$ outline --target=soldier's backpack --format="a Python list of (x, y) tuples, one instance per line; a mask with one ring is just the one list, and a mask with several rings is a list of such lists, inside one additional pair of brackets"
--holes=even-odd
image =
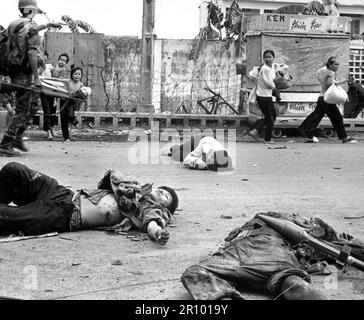
[(28, 30), (27, 26), (29, 23), (29, 21), (23, 21), (17, 25), (12, 36), (9, 35), (9, 28), (4, 30), (0, 31), (0, 75), (6, 76), (10, 74), (11, 70), (17, 67), (21, 67), (25, 59), (27, 52), (26, 43), (26, 39), (28, 35)]
[(0, 75), (4, 75), (5, 76), (9, 75), (8, 59), (9, 51), (9, 45), (8, 41), (9, 39), (7, 29), (5, 29), (0, 31)]

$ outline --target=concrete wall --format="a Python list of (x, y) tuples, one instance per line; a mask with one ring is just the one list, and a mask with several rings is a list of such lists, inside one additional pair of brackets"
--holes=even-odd
[[(239, 101), (240, 83), (240, 77), (236, 73), (236, 63), (241, 61), (239, 48), (232, 44), (227, 48), (225, 41), (206, 41), (202, 44), (199, 58), (195, 61), (189, 61), (188, 57), (191, 47), (192, 40), (175, 40), (157, 39), (155, 43), (154, 76), (153, 87), (153, 101), (156, 111), (174, 113), (183, 101), (189, 105), (192, 113), (202, 112), (197, 107), (196, 101), (207, 96), (207, 92), (203, 87), (208, 87), (221, 94), (230, 103), (237, 107)], [(70, 33), (47, 33), (46, 49), (51, 57), (51, 62), (55, 63), (60, 52), (76, 53), (84, 59), (72, 58), (72, 61), (78, 60), (78, 64), (84, 68), (84, 83), (92, 88), (93, 92), (88, 109), (83, 111), (135, 112), (139, 100), (141, 48), (141, 40), (135, 37), (104, 36), (101, 42), (98, 34), (92, 42), (92, 35), (80, 34), (76, 36)], [(104, 59), (104, 63), (93, 63), (101, 57)]]
[(140, 75), (141, 51), (141, 40), (135, 37), (127, 37), (105, 36), (104, 48), (99, 48), (104, 50), (105, 61), (106, 99), (103, 106), (99, 106), (99, 111), (115, 111), (120, 112), (135, 111), (139, 101)]

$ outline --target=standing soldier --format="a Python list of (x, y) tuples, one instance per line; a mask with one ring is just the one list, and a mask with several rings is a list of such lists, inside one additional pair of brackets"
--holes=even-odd
[(29, 151), (28, 150), (22, 139), (24, 133), (31, 115), (32, 88), (28, 88), (33, 85), (40, 86), (38, 71), (38, 52), (40, 45), (40, 40), (39, 31), (48, 28), (60, 28), (60, 24), (50, 23), (43, 25), (37, 25), (33, 20), (37, 13), (43, 13), (37, 6), (36, 0), (19, 0), (19, 9), (21, 17), (11, 22), (8, 28), (9, 39), (9, 50), (8, 62), (10, 70), (10, 75), (11, 83), (25, 87), (25, 89), (19, 89), (16, 94), (16, 109), (15, 114), (9, 124), (0, 144), (0, 156), (16, 156), (21, 154), (13, 149), (15, 148), (25, 152)]

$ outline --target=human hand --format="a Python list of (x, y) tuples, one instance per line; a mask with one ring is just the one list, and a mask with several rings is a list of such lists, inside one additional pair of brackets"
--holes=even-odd
[(159, 244), (164, 245), (167, 243), (170, 237), (170, 233), (165, 229), (158, 229), (156, 233), (156, 240)]
[(344, 233), (342, 233), (339, 235), (340, 237), (341, 238), (348, 241), (352, 240), (354, 237), (352, 235), (342, 232)]
[(200, 170), (202, 170), (207, 169), (207, 165), (206, 164), (203, 160), (199, 159), (196, 159), (195, 163), (194, 164), (194, 168)]

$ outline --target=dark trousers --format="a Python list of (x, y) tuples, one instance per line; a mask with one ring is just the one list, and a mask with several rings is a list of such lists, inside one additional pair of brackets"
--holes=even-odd
[(55, 97), (46, 96), (42, 93), (41, 98), (44, 116), (43, 129), (44, 131), (48, 131), (55, 126), (57, 114), (56, 113), (57, 106), (54, 106)]
[(170, 149), (171, 155), (174, 161), (176, 161), (183, 162), (186, 156), (195, 149), (198, 145), (200, 141), (204, 136), (205, 135), (200, 134), (199, 135), (195, 135), (185, 141), (181, 144), (177, 145), (173, 145)]
[(265, 130), (265, 141), (270, 141), (272, 137), (272, 132), (276, 118), (276, 112), (273, 103), (272, 97), (263, 97), (257, 96), (257, 104), (263, 114), (264, 119), (258, 121), (254, 124), (254, 128), (260, 132), (263, 128), (263, 127), (267, 128)]
[[(15, 113), (11, 119), (6, 130), (5, 135), (11, 138), (21, 138), (27, 127), (31, 117), (31, 110), (32, 108), (31, 103), (33, 99), (33, 95), (32, 91), (24, 89), (19, 89), (16, 93), (16, 104)], [(30, 85), (30, 81), (28, 75), (19, 75), (21, 76), (11, 77), (11, 83), (13, 84), (20, 85), (25, 87)]]
[(63, 137), (65, 140), (70, 139), (69, 130), (69, 126), (68, 128), (69, 123), (73, 123), (75, 120), (75, 114), (74, 105), (73, 101), (69, 100), (61, 100), (60, 103), (60, 114), (61, 128)]
[(308, 138), (312, 138), (317, 127), (325, 115), (326, 114), (329, 118), (337, 134), (339, 139), (341, 140), (347, 137), (345, 127), (343, 122), (343, 118), (337, 106), (333, 104), (329, 104), (324, 101), (323, 97), (319, 97), (317, 103), (315, 110), (303, 121), (299, 128), (301, 135)]
[[(74, 193), (70, 190), (58, 184), (56, 180), (48, 176), (33, 170), (21, 164), (14, 162), (10, 162), (3, 167), (0, 172), (0, 235), (6, 235), (21, 232), (27, 235), (34, 235), (57, 231), (58, 232), (66, 232), (70, 230), (69, 226), (71, 215), (74, 209), (72, 198)], [(16, 206), (8, 205), (13, 202)]]

